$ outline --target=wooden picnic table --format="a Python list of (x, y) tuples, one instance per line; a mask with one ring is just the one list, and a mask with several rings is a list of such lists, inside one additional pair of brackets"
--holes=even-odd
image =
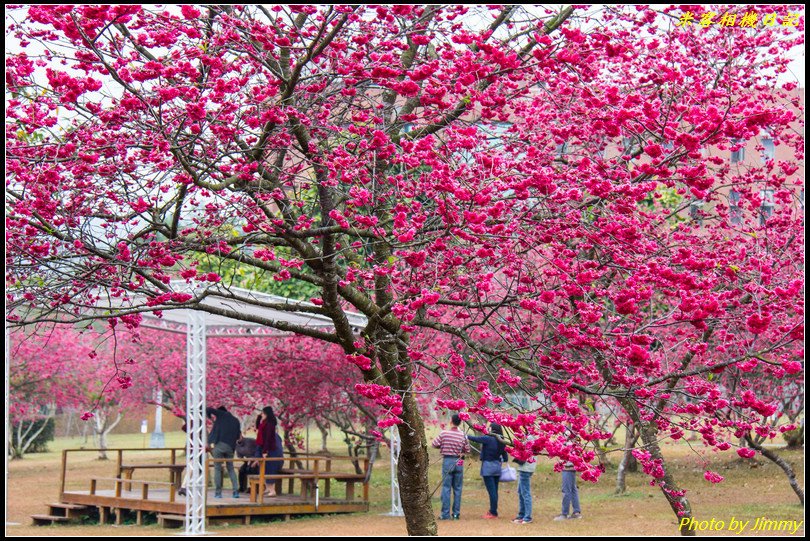
[[(169, 482), (177, 488), (181, 488), (183, 470), (185, 469), (185, 464), (119, 464), (117, 477), (128, 480), (132, 480), (133, 474), (136, 469), (150, 470), (157, 469), (169, 469)], [(131, 488), (131, 484), (128, 485), (127, 491)]]
[[(358, 460), (354, 457), (311, 455), (299, 455), (291, 457), (268, 457), (264, 458), (252, 457), (208, 459), (208, 464), (234, 462), (239, 460), (256, 462), (260, 464), (260, 474), (248, 475), (248, 481), (250, 488), (250, 501), (264, 503), (264, 493), (267, 481), (274, 482), (276, 486), (276, 493), (281, 494), (281, 485), (283, 480), (289, 480), (288, 494), (294, 494), (294, 481), (299, 480), (301, 487), (301, 497), (305, 500), (309, 500), (316, 492), (316, 488), (320, 480), (324, 480), (325, 486), (324, 497), (331, 497), (331, 481), (346, 482), (346, 500), (354, 500), (355, 496), (354, 490), (356, 482), (363, 484), (362, 500), (368, 502), (368, 482), (370, 462), (368, 458), (359, 459), (364, 465), (362, 473), (351, 473), (332, 471), (333, 462), (354, 462)], [(269, 474), (264, 471), (268, 462), (278, 462), (299, 463), (312, 464), (312, 468), (301, 468), (297, 467), (283, 468), (276, 474)]]

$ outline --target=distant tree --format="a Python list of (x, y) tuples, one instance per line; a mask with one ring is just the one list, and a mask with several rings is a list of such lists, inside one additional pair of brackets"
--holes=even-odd
[[(32, 423), (31, 432), (38, 434), (27, 449), (27, 453), (43, 453), (48, 452), (47, 444), (55, 439), (55, 419), (51, 417)], [(16, 437), (15, 432), (16, 427), (12, 427), (12, 437)], [(24, 438), (17, 438), (21, 440)]]
[(24, 328), (9, 334), (12, 344), (10, 352), (9, 409), (11, 426), (10, 447), (12, 458), (23, 458), (26, 453), (44, 449), (45, 442), (53, 439), (53, 418), (58, 409), (78, 405), (81, 400), (76, 388), (78, 380), (74, 371), (74, 359), (85, 356), (91, 351), (76, 339), (74, 330), (61, 328), (35, 333), (32, 328)]

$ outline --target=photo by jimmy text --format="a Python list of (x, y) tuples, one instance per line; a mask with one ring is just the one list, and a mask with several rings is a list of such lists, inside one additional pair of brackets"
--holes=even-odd
[(781, 520), (769, 519), (765, 516), (759, 517), (753, 520), (738, 519), (732, 516), (729, 521), (719, 520), (714, 518), (707, 520), (700, 520), (686, 517), (681, 519), (679, 525), (679, 530), (692, 530), (700, 532), (707, 531), (725, 531), (737, 534), (741, 534), (745, 532), (784, 532), (794, 535), (803, 526), (803, 520)]

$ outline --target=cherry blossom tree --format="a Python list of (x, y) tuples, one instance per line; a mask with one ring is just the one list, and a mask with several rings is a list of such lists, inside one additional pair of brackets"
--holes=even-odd
[(83, 412), (82, 419), (89, 422), (93, 432), (94, 443), (99, 449), (99, 459), (106, 460), (107, 437), (122, 419), (125, 411), (134, 405), (147, 403), (146, 391), (154, 386), (142, 378), (138, 380), (143, 385), (128, 391), (133, 385), (132, 359), (115, 358), (115, 346), (91, 330), (61, 326), (44, 326), (35, 330), (25, 328), (11, 334), (12, 344), (10, 374), (10, 414), (15, 427), (13, 442), (14, 456), (21, 458), (37, 434), (36, 426), (41, 428), (44, 424), (34, 422), (52, 418), (60, 409), (78, 409)]
[[(182, 306), (214, 311), (201, 302), (211, 293), (250, 303), (222, 279), (235, 262), (264, 280), (305, 284), (314, 292), (309, 306), (273, 304), (271, 308), (311, 312), (331, 318), (333, 330), (317, 330), (258, 317), (252, 321), (334, 345), (365, 380), (353, 390), (388, 413), (377, 426), (399, 425), (402, 447), (398, 473), (409, 534), (436, 534), (427, 479), (427, 443), (417, 398), (430, 391), (448, 394), (436, 405), (461, 412), (473, 422), (498, 420), (515, 434), (509, 451), (520, 459), (540, 454), (574, 462), (584, 479), (596, 481), (601, 472), (591, 443), (610, 438), (586, 406), (594, 398), (615, 401), (638, 429), (642, 446), (633, 451), (678, 516), (691, 517), (689, 502), (662, 456), (658, 439), (697, 430), (708, 446), (726, 443), (712, 419), (730, 400), (712, 373), (734, 366), (780, 366), (786, 379), (803, 370), (795, 355), (803, 338), (801, 219), (802, 106), (793, 83), (781, 84), (791, 51), (803, 44), (803, 20), (798, 6), (770, 6), (776, 24), (758, 23), (756, 7), (737, 6), (665, 7), (540, 8), (394, 5), (183, 7), (176, 11), (138, 6), (34, 6), (7, 17), (7, 31), (21, 46), (7, 58), (7, 280), (10, 323), (106, 317), (136, 327), (142, 312)], [(732, 167), (726, 157), (764, 130), (793, 157), (750, 168)], [(733, 398), (748, 422), (758, 423), (769, 406), (753, 392)], [(505, 409), (503, 395), (517, 388), (533, 395), (540, 408), (520, 413)], [(345, 311), (363, 312), (369, 324), (355, 332)], [(175, 276), (195, 285), (194, 293), (171, 289)], [(440, 334), (443, 352), (425, 347)], [(221, 315), (245, 319), (237, 310), (218, 310)]]
[(80, 402), (80, 396), (75, 392), (77, 380), (73, 370), (74, 358), (86, 357), (91, 350), (75, 340), (73, 332), (60, 328), (38, 334), (28, 327), (9, 333), (12, 344), (10, 355), (9, 378), (9, 412), (11, 425), (10, 448), (13, 459), (22, 458), (45, 426), (45, 421), (52, 419), (59, 409), (77, 406)]

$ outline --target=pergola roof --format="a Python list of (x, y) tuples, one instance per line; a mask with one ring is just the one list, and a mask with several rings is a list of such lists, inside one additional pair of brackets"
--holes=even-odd
[[(245, 320), (233, 318), (201, 310), (194, 310), (199, 314), (203, 314), (207, 336), (224, 336), (263, 337), (287, 334), (282, 331), (252, 320), (264, 320), (280, 322), (303, 327), (329, 329), (335, 325), (330, 318), (319, 314), (275, 308), (273, 306), (283, 305), (293, 307), (316, 307), (312, 303), (235, 287), (229, 287), (220, 291), (209, 288), (206, 296), (200, 304), (218, 311), (224, 310), (243, 315)], [(168, 306), (155, 308), (162, 311), (162, 318), (148, 312), (143, 314), (142, 326), (174, 332), (185, 333), (191, 308), (175, 308)], [(367, 319), (364, 315), (353, 312), (344, 312), (353, 329), (362, 329), (367, 323)], [(192, 292), (195, 288), (183, 281), (172, 281), (170, 285), (173, 290), (179, 292)]]

